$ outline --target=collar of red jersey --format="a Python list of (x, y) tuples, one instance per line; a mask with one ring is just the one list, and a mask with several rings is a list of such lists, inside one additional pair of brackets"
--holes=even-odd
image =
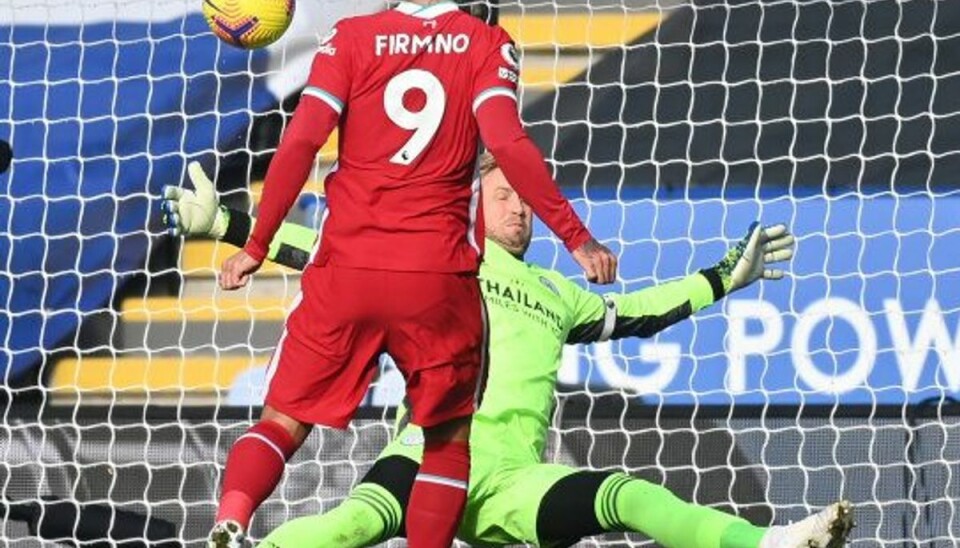
[(455, 2), (447, 0), (442, 2), (425, 6), (411, 2), (405, 1), (399, 2), (395, 9), (405, 14), (424, 19), (431, 19), (443, 14), (459, 9)]

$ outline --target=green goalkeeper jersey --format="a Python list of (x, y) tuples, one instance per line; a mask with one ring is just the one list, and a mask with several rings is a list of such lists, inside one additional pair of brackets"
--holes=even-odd
[(474, 417), (471, 444), (472, 452), (483, 455), (473, 460), (474, 466), (495, 467), (522, 465), (540, 462), (553, 409), (555, 388), (564, 344), (596, 342), (631, 336), (648, 337), (714, 302), (714, 292), (706, 274), (697, 273), (676, 281), (625, 294), (599, 295), (583, 289), (558, 272), (542, 268), (517, 259), (495, 242), (487, 240), (485, 257), (479, 275), (490, 323), (489, 374), (481, 405)]

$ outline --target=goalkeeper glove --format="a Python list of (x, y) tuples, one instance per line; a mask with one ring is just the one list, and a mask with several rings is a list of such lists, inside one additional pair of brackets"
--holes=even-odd
[(720, 262), (714, 267), (721, 279), (725, 294), (738, 290), (761, 278), (773, 280), (778, 280), (784, 278), (784, 270), (769, 267), (770, 264), (789, 260), (793, 257), (795, 239), (782, 224), (761, 228), (759, 222), (754, 222), (750, 226), (746, 235), (737, 245), (730, 249)]
[(229, 213), (226, 208), (220, 205), (212, 182), (206, 175), (198, 162), (191, 162), (188, 167), (188, 173), (195, 190), (191, 190), (169, 185), (163, 188), (163, 199), (161, 206), (163, 213), (163, 221), (169, 228), (173, 236), (205, 236), (220, 240), (226, 233), (229, 222)]

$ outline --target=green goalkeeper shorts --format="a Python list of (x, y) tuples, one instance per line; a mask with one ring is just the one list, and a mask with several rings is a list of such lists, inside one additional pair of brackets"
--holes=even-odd
[[(545, 495), (557, 481), (579, 471), (564, 465), (535, 463), (518, 465), (505, 465), (499, 457), (474, 448), (472, 452), (471, 471), (467, 504), (458, 534), (459, 538), (473, 545), (502, 545), (537, 542), (537, 519), (541, 502)], [(423, 437), (419, 428), (409, 424), (391, 441), (378, 458), (397, 455), (409, 458), (418, 462), (422, 461)]]
[(524, 543), (538, 543), (537, 530), (538, 513), (544, 496), (559, 480), (577, 472), (577, 469), (565, 465), (540, 463), (492, 470), (485, 467), (483, 462), (476, 462), (479, 466), (476, 473), (472, 472), (467, 505), (458, 535), (462, 540), (475, 545), (498, 545)]

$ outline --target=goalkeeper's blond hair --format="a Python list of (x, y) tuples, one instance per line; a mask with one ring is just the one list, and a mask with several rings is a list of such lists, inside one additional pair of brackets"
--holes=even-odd
[(478, 160), (478, 170), (480, 178), (484, 177), (493, 171), (499, 168), (496, 160), (489, 151), (485, 151), (480, 156)]

